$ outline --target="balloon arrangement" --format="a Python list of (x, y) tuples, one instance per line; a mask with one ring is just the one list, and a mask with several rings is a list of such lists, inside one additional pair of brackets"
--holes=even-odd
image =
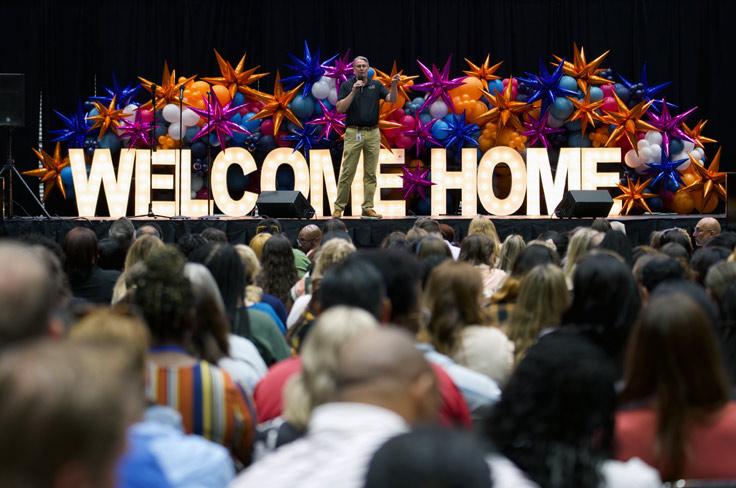
[[(398, 97), (395, 103), (382, 102), (379, 119), (383, 147), (402, 148), (413, 156), (403, 169), (404, 198), (418, 204), (419, 213), (429, 212), (426, 190), (432, 183), (427, 164), (431, 147), (446, 147), (449, 165), (458, 164), (462, 148), (477, 148), (482, 152), (502, 144), (524, 153), (528, 147), (544, 147), (554, 151), (562, 147), (621, 147), (624, 154), (620, 190), (625, 212), (673, 211), (679, 213), (712, 212), (725, 197), (725, 173), (719, 171), (720, 149), (707, 166), (704, 144), (717, 142), (701, 134), (707, 121), (701, 119), (691, 127), (685, 121), (697, 108), (682, 110), (659, 96), (670, 83), (648, 84), (645, 64), (638, 82), (632, 82), (612, 70), (600, 67), (608, 51), (588, 62), (583, 49), (574, 44), (572, 62), (557, 55), (548, 63), (540, 60), (537, 72), (505, 78), (498, 74), (503, 62), (491, 64), (489, 55), (479, 65), (466, 58), (467, 69), (461, 77), (451, 77), (451, 57), (441, 67), (416, 60), (422, 77), (405, 75), (394, 63), (389, 73), (371, 67), (369, 76), (388, 86), (393, 76), (399, 74)], [(104, 94), (79, 103), (75, 113), (68, 115), (57, 112), (64, 128), (53, 131), (53, 142), (62, 142), (69, 148), (84, 148), (89, 157), (97, 147), (117, 151), (123, 147), (147, 148), (151, 143), (151, 123), (158, 148), (190, 147), (192, 154), (192, 197), (206, 198), (205, 176), (210, 156), (229, 146), (239, 146), (261, 156), (276, 147), (291, 147), (309, 157), (310, 148), (338, 148), (345, 129), (345, 116), (335, 109), (340, 84), (353, 75), (350, 52), (321, 60), (319, 49), (313, 54), (305, 40), (302, 58), (290, 53), (291, 63), (285, 66), (288, 76), (282, 78), (277, 71), (272, 93), (262, 92), (253, 84), (269, 74), (245, 66), (245, 54), (234, 67), (215, 50), (220, 75), (212, 77), (178, 77), (165, 63), (160, 84), (141, 78), (139, 84), (120, 86), (115, 78)], [(57, 145), (54, 155), (36, 152), (44, 167), (27, 173), (41, 178), (48, 186), (46, 196), (57, 186), (67, 198), (74, 193), (70, 170)], [(227, 181), (232, 192), (243, 191), (249, 184), (249, 177), (234, 176)], [(289, 188), (293, 183), (288, 172), (277, 174), (277, 188)], [(155, 106), (150, 98), (155, 86)]]

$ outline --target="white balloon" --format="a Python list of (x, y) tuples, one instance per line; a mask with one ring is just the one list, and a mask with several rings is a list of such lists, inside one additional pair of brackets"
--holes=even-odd
[(330, 87), (331, 88), (336, 86), (336, 80), (337, 79), (326, 76), (323, 76), (320, 80), (320, 82), (327, 83)]
[(200, 116), (189, 108), (185, 108), (182, 113), (182, 124), (186, 127), (190, 127), (195, 125), (199, 122)]
[(689, 153), (698, 161), (704, 159), (705, 153), (703, 149), (704, 148), (698, 147)]
[(128, 104), (123, 110), (124, 115), (125, 113), (124, 119), (130, 122), (134, 122), (135, 120), (135, 113), (138, 108), (135, 104)]
[(181, 131), (178, 122), (174, 123), (172, 123), (168, 128), (168, 134), (173, 140), (178, 141), (181, 135)]
[(631, 168), (636, 168), (642, 165), (644, 163), (640, 159), (636, 152), (632, 149), (627, 152), (624, 157), (624, 161), (627, 166)]
[(441, 100), (437, 100), (431, 104), (429, 111), (432, 117), (438, 119), (443, 117), (447, 115), (448, 111), (449, 111), (447, 105)]
[(694, 142), (683, 140), (683, 152), (687, 154), (694, 150), (695, 146)]
[(645, 175), (650, 168), (647, 164), (642, 164), (633, 169), (638, 173), (636, 174)]
[[(691, 162), (689, 158), (687, 158), (682, 164), (677, 167), (678, 172), (679, 171), (683, 171), (689, 168)], [(683, 159), (682, 157), (676, 159), (674, 158), (673, 157), (674, 160)]]
[(645, 138), (650, 144), (654, 144), (661, 145), (662, 141), (662, 135), (660, 132), (656, 131), (648, 131), (645, 136)]
[(320, 82), (313, 84), (311, 92), (314, 97), (318, 99), (324, 99), (328, 97), (330, 93), (330, 86), (326, 83), (320, 81)]
[(202, 176), (200, 175), (196, 175), (196, 174), (191, 176), (191, 186), (192, 190), (195, 194), (202, 188), (204, 184), (204, 180)]
[(328, 100), (332, 106), (336, 105), (337, 101), (337, 92), (336, 88), (332, 88), (330, 92), (328, 98)]
[(661, 162), (661, 146), (657, 144), (651, 144), (646, 149), (648, 156), (645, 162)]
[(180, 111), (178, 106), (174, 104), (167, 104), (163, 109), (162, 113), (164, 120), (170, 123), (179, 122)]
[(637, 146), (638, 150), (641, 150), (646, 148), (649, 147), (650, 143), (650, 142), (645, 139), (642, 139), (637, 142)]

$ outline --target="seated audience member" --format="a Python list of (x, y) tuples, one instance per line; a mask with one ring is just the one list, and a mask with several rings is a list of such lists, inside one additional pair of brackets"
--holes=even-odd
[[(263, 289), (264, 293), (271, 294), (280, 300), (288, 311), (293, 303), (289, 293), (290, 289), (299, 279), (291, 246), (287, 238), (279, 234), (273, 236), (265, 243), (260, 261), (262, 266), (256, 283)], [(286, 316), (282, 319), (285, 323)]]
[(1, 241), (0, 246), (0, 352), (11, 346), (46, 336), (59, 337), (63, 332), (63, 324), (55, 316), (56, 309), (60, 306), (63, 299), (63, 285), (59, 282), (60, 276), (55, 280), (50, 277), (48, 271), (44, 266), (44, 261), (31, 247), (8, 241)]
[(437, 408), (437, 394), (434, 375), (428, 364), (405, 332), (389, 328), (376, 328), (353, 337), (340, 348), (337, 362), (334, 395), (330, 401), (316, 407), (312, 413), (305, 436), (285, 446), (257, 463), (233, 481), (232, 487), (268, 486), (272, 488), (289, 487), (363, 486), (369, 462), (375, 451), (389, 438), (406, 431), (410, 425), (434, 420)]
[(569, 241), (569, 237), (566, 233), (562, 233), (552, 230), (547, 230), (539, 235), (534, 241), (541, 241), (553, 244), (555, 249), (560, 256), (564, 256), (566, 254)]
[(571, 299), (566, 284), (564, 274), (559, 267), (553, 264), (535, 266), (522, 278), (519, 287), (519, 294), (508, 325), (508, 338), (514, 343), (514, 361), (517, 365), (528, 350), (546, 330), (558, 327), (561, 323), (562, 315), (568, 307)]
[(617, 230), (609, 230), (605, 234), (600, 246), (601, 249), (607, 249), (614, 252), (624, 259), (627, 265), (632, 266), (633, 264), (632, 248), (630, 243), (625, 234)]
[(383, 239), (380, 246), (381, 249), (392, 250), (400, 250), (410, 252), (410, 245), (407, 238), (406, 233), (399, 231), (392, 232)]
[(415, 254), (419, 260), (423, 260), (432, 256), (441, 256), (447, 258), (453, 258), (451, 250), (443, 239), (434, 235), (430, 234), (417, 242), (415, 250)]
[(158, 404), (177, 409), (182, 417), (185, 432), (202, 435), (229, 448), (232, 454), (245, 466), (250, 462), (254, 431), (253, 420), (254, 415), (249, 408), (246, 394), (224, 371), (190, 354), (192, 331), (192, 295), (190, 282), (184, 275), (184, 259), (173, 246), (167, 246), (152, 252), (142, 264), (134, 282), (133, 303), (141, 309), (151, 333), (153, 346), (148, 357), (149, 365), (147, 391), (148, 398)]
[[(611, 460), (613, 445), (616, 398), (614, 383), (616, 378), (615, 369), (605, 356), (592, 344), (577, 335), (562, 330), (546, 335), (530, 348), (515, 370), (503, 392), (502, 397), (485, 426), (485, 437), (499, 451), (489, 456), (492, 473), (510, 461), (530, 480), (541, 487), (575, 488), (582, 487), (660, 487), (661, 483), (655, 471), (637, 459), (624, 463)], [(515, 487), (524, 485), (516, 479), (514, 483), (497, 483), (502, 486)]]
[(695, 250), (690, 260), (690, 267), (693, 273), (693, 280), (703, 286), (705, 278), (710, 267), (719, 262), (727, 260), (731, 252), (730, 250), (724, 247), (716, 246), (710, 246), (706, 247), (701, 247)]
[[(300, 229), (297, 238), (298, 247), (312, 262), (315, 251), (319, 248), (322, 238), (322, 232), (318, 226), (314, 224), (309, 224)], [(305, 268), (303, 272), (308, 271)]]
[[(278, 235), (284, 237), (281, 224), (279, 220), (274, 218), (264, 217), (257, 225), (256, 230), (257, 234), (262, 233), (269, 233), (274, 236)], [(298, 248), (292, 248), (289, 242), (289, 246), (291, 250), (294, 264), (297, 270), (298, 277), (301, 278), (307, 270), (310, 264), (310, 260), (302, 250)], [(261, 254), (257, 252), (259, 259), (262, 260)], [(283, 317), (284, 322), (286, 317)]]
[(491, 472), (483, 456), (483, 451), (479, 443), (468, 434), (440, 428), (421, 427), (414, 431), (391, 438), (376, 451), (370, 463), (366, 479), (365, 488), (394, 488), (417, 487), (448, 488), (490, 488), (497, 485), (491, 481)]
[[(452, 258), (457, 259), (460, 249), (451, 243), (445, 240), (441, 232), (441, 228), (439, 222), (429, 217), (419, 217), (414, 224), (414, 228), (426, 231), (428, 235), (441, 239), (444, 244), (448, 249)], [(419, 250), (416, 251), (421, 260), (422, 257)]]
[[(195, 435), (188, 435), (183, 432), (181, 415), (173, 408), (150, 404), (128, 429), (127, 436), (128, 447), (118, 467), (119, 488), (176, 487), (188, 487), (192, 486), (218, 488), (224, 486), (235, 477), (233, 462), (226, 448)], [(98, 309), (87, 315), (69, 329), (68, 338), (70, 342), (95, 350), (109, 358), (120, 358), (120, 367), (116, 376), (126, 384), (129, 397), (142, 407), (145, 396), (145, 377), (146, 357), (150, 344), (150, 334), (142, 320), (130, 314), (123, 314), (120, 310)]]
[(677, 243), (684, 247), (689, 255), (692, 254), (693, 248), (692, 242), (688, 233), (684, 229), (678, 228), (671, 228), (662, 232), (659, 243), (660, 250), (665, 245), (669, 243)]
[(266, 241), (272, 237), (272, 234), (265, 232), (259, 232), (251, 239), (248, 245), (253, 250), (260, 261), (262, 256), (263, 251)]
[(641, 269), (641, 283), (649, 296), (656, 287), (662, 283), (673, 280), (681, 280), (685, 278), (685, 272), (680, 262), (677, 260), (665, 255), (660, 256), (655, 256), (647, 260)]
[(215, 243), (228, 243), (227, 234), (223, 230), (213, 227), (208, 227), (199, 234), (208, 242)]
[(578, 261), (592, 249), (597, 246), (593, 243), (597, 239), (602, 239), (603, 234), (590, 228), (581, 227), (574, 231), (570, 240), (564, 260), (563, 267), (569, 286), (571, 286), (572, 278)]
[(123, 272), (119, 275), (114, 288), (111, 303), (115, 304), (123, 300), (128, 290), (128, 284), (125, 280), (129, 280), (130, 274), (130, 270), (138, 263), (143, 261), (150, 253), (154, 249), (159, 248), (164, 246), (163, 242), (159, 239), (150, 235), (144, 235), (137, 239), (129, 249), (125, 261), (123, 268)]
[(100, 240), (98, 244), (99, 251), (98, 264), (102, 269), (112, 269), (122, 271), (125, 259), (128, 251), (136, 238), (135, 228), (129, 219), (122, 217), (111, 224), (108, 232), (108, 236)]
[(736, 263), (723, 261), (715, 264), (709, 269), (704, 282), (706, 288), (709, 294), (715, 302), (717, 306), (721, 307), (724, 303), (723, 297), (727, 288), (732, 284), (736, 282)]
[(607, 219), (599, 217), (595, 217), (593, 221), (590, 228), (603, 234), (607, 233), (608, 231), (612, 230), (611, 223)]
[(139, 227), (136, 231), (136, 236), (139, 237), (145, 235), (151, 235), (160, 239), (163, 240), (163, 233), (161, 227), (157, 223), (153, 222), (148, 223), (143, 225)]
[(483, 280), (483, 293), (486, 298), (490, 298), (498, 289), (503, 281), (506, 277), (506, 272), (500, 269), (492, 267), (496, 259), (494, 252), (494, 244), (492, 240), (484, 235), (477, 234), (468, 236), (462, 241), (460, 253), (458, 260), (470, 263), (480, 272)]
[(505, 384), (513, 364), (513, 345), (501, 330), (484, 324), (482, 301), (483, 288), (480, 273), (468, 263), (447, 261), (433, 270), (426, 288), (424, 302), (429, 312), (429, 321), (427, 327), (433, 345), (439, 353), (449, 356), (458, 363), (470, 369), (485, 375), (498, 384)]
[(85, 300), (89, 302), (110, 305), (115, 284), (121, 272), (113, 270), (103, 270), (97, 266), (98, 252), (98, 240), (93, 230), (83, 227), (75, 227), (68, 232), (64, 238), (63, 247), (66, 257), (65, 269), (66, 269), (73, 295), (77, 298)]
[[(493, 253), (495, 257), (500, 255), (501, 242), (495, 226), (490, 216), (476, 215), (471, 221), (468, 228), (468, 236), (477, 235), (484, 235), (493, 241), (494, 252)], [(493, 263), (494, 266), (497, 263)]]
[(709, 217), (704, 217), (698, 221), (694, 229), (693, 234), (696, 246), (703, 247), (708, 240), (720, 234), (721, 232), (721, 227), (719, 223), (715, 218)]
[(344, 222), (340, 219), (335, 218), (331, 218), (326, 221), (323, 225), (323, 235), (336, 232), (339, 233), (348, 233), (348, 229)]
[(736, 404), (730, 400), (730, 388), (710, 321), (702, 308), (685, 293), (655, 293), (634, 330), (628, 347), (624, 388), (621, 394), (621, 403), (630, 407), (619, 412), (616, 421), (616, 452), (619, 459), (626, 460), (636, 456), (658, 469), (663, 480), (694, 479), (736, 479), (736, 467), (732, 461), (736, 453)]
[(125, 451), (125, 430), (133, 412), (140, 407), (128, 394), (128, 389), (107, 358), (81, 347), (62, 342), (42, 341), (3, 351), (0, 360), (0, 441), (4, 451), (0, 459), (0, 486), (11, 488), (112, 488), (116, 486), (116, 468), (118, 460)]
[(730, 231), (723, 231), (718, 235), (708, 239), (704, 245), (704, 247), (717, 246), (725, 247), (732, 250), (736, 247), (736, 232)]
[(516, 259), (526, 246), (526, 243), (521, 235), (513, 234), (508, 236), (500, 247), (500, 251), (499, 255), (497, 268), (502, 270), (509, 274), (510, 274)]
[[(253, 250), (249, 247), (243, 244), (238, 244), (233, 246), (239, 257), (244, 269), (246, 285), (245, 292), (245, 302), (246, 306), (265, 313), (270, 316), (284, 334), (287, 330), (285, 324), (280, 317), (285, 314), (285, 309), (279, 300), (275, 297), (271, 295), (263, 293), (263, 289), (254, 284), (254, 283), (261, 270), (261, 265)], [(279, 314), (275, 311), (279, 308)]]
[(188, 259), (191, 253), (196, 249), (207, 244), (208, 241), (200, 234), (195, 234), (187, 233), (177, 240), (176, 246), (181, 253)]

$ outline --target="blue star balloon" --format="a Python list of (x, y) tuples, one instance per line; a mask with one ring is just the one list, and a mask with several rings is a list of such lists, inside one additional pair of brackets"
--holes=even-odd
[(78, 101), (76, 112), (67, 116), (56, 110), (53, 111), (61, 120), (64, 125), (64, 129), (52, 130), (49, 133), (54, 137), (50, 142), (66, 142), (69, 148), (81, 148), (85, 147), (85, 139), (91, 126), (86, 119), (84, 110), (81, 103)]
[(443, 119), (447, 125), (447, 129), (443, 129), (448, 136), (444, 139), (445, 148), (454, 148), (456, 153), (460, 153), (461, 149), (466, 145), (478, 147), (479, 127), (475, 124), (467, 124), (465, 118), (465, 112), (461, 114), (453, 114)]
[(293, 152), (300, 151), (308, 158), (309, 151), (321, 140), (319, 128), (313, 125), (305, 125), (301, 128), (294, 127), (289, 131), (292, 133), (284, 137), (287, 140), (296, 142)]
[(324, 65), (329, 65), (337, 58), (337, 54), (323, 62), (320, 61), (320, 50), (318, 49), (313, 57), (306, 40), (304, 42), (304, 59), (300, 59), (291, 53), (288, 54), (294, 64), (287, 64), (286, 66), (296, 73), (291, 76), (284, 78), (281, 81), (291, 88), (298, 85), (299, 83), (303, 83), (302, 95), (305, 96), (309, 95), (313, 84), (317, 83), (325, 73)]
[[(660, 111), (662, 104), (662, 100), (655, 99), (656, 94), (671, 84), (673, 82), (669, 81), (653, 86), (649, 86), (647, 75), (647, 66), (645, 62), (641, 71), (640, 81), (637, 83), (631, 82), (619, 74), (618, 76), (623, 84), (629, 91), (633, 95), (644, 101), (654, 100), (652, 106), (655, 110)], [(668, 107), (676, 108), (677, 106), (667, 102)]]
[(114, 97), (117, 101), (120, 108), (125, 107), (134, 101), (134, 97), (140, 89), (140, 85), (136, 84), (123, 87), (119, 84), (116, 76), (113, 72), (112, 79), (112, 87), (103, 87), (107, 95), (91, 97), (91, 100), (99, 101), (105, 104), (109, 104)]
[(677, 168), (682, 164), (688, 160), (688, 158), (673, 161), (665, 152), (664, 147), (661, 150), (661, 162), (657, 163), (647, 163), (648, 168), (647, 174), (653, 176), (650, 186), (655, 189), (658, 186), (668, 191), (675, 192), (679, 188), (684, 185), (684, 183)]
[(560, 81), (563, 75), (564, 59), (561, 61), (552, 74), (550, 74), (544, 62), (540, 58), (539, 63), (539, 74), (526, 73), (527, 77), (518, 77), (519, 82), (524, 84), (530, 95), (526, 102), (530, 104), (537, 100), (542, 100), (541, 113), (546, 112), (548, 107), (553, 104), (556, 98), (568, 96), (578, 97), (578, 92), (560, 87)]

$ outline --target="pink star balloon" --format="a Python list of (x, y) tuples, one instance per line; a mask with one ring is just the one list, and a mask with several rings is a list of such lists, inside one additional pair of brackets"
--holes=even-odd
[[(123, 120), (118, 128), (118, 133), (120, 137), (129, 138), (128, 147), (131, 148), (151, 147), (151, 134), (152, 130), (150, 121), (144, 121), (142, 115), (144, 109), (138, 108), (135, 110), (135, 121)], [(154, 131), (159, 126), (155, 125), (153, 129)]]
[(231, 107), (232, 101), (224, 105), (221, 105), (217, 96), (212, 96), (211, 102), (203, 96), (205, 108), (201, 109), (194, 107), (189, 108), (199, 115), (206, 122), (203, 126), (192, 139), (193, 142), (210, 133), (215, 133), (222, 149), (226, 149), (226, 137), (232, 137), (234, 131), (235, 132), (250, 134), (250, 132), (229, 119), (239, 112), (241, 106)]
[(425, 101), (418, 111), (419, 113), (436, 100), (441, 98), (450, 109), (451, 111), (455, 109), (448, 91), (462, 85), (463, 77), (449, 79), (449, 73), (452, 56), (449, 56), (441, 72), (434, 63), (430, 71), (421, 61), (416, 60), (422, 72), (428, 81), (424, 83), (414, 85), (411, 90), (426, 92), (428, 93)]
[(339, 91), (341, 83), (346, 81), (353, 74), (352, 61), (350, 58), (350, 49), (342, 56), (337, 58), (329, 65), (322, 65), (324, 72), (324, 76), (335, 79), (336, 83), (336, 89)]
[(404, 199), (406, 200), (415, 193), (423, 199), (426, 198), (425, 188), (436, 184), (425, 178), (429, 175), (430, 169), (423, 169), (418, 166), (412, 170), (403, 167), (401, 177), (403, 180), (403, 186), (402, 190)]
[(333, 131), (342, 137), (345, 129), (345, 124), (346, 114), (339, 113), (336, 109), (331, 110), (326, 108), (322, 100), (318, 100), (318, 102), (321, 107), (323, 116), (319, 117), (307, 122), (307, 124), (316, 125), (322, 125), (322, 131), (320, 135), (321, 138), (328, 139), (332, 131)]
[(437, 146), (441, 146), (440, 142), (435, 139), (431, 131), (433, 126), (437, 121), (439, 119), (432, 119), (426, 124), (422, 122), (420, 118), (415, 113), (415, 125), (414, 129), (402, 131), (404, 136), (415, 139), (416, 156), (419, 157), (419, 153), (423, 146), (431, 144)]
[(665, 155), (669, 155), (669, 141), (674, 138), (677, 138), (689, 141), (694, 142), (692, 138), (685, 133), (681, 127), (681, 125), (685, 118), (698, 108), (694, 107), (676, 116), (672, 116), (669, 111), (668, 105), (664, 99), (662, 101), (662, 109), (660, 115), (657, 115), (650, 110), (647, 114), (651, 125), (662, 133), (662, 147), (665, 151)]

